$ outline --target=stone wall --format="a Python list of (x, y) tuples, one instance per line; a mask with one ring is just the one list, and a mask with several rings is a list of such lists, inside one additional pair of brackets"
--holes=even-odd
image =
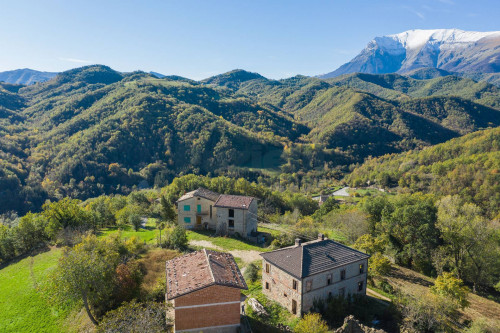
[[(257, 229), (257, 201), (253, 200), (248, 210), (244, 209), (234, 209), (234, 217), (232, 218), (229, 217), (229, 208), (218, 207), (217, 212), (217, 219), (218, 223), (226, 224), (225, 227), (229, 234), (237, 233), (241, 236), (247, 238), (252, 231)], [(228, 222), (229, 218), (234, 220), (234, 228), (229, 228)]]
[[(314, 299), (326, 299), (330, 293), (334, 296), (339, 294), (343, 287), (345, 295), (350, 294), (366, 294), (366, 274), (368, 266), (367, 259), (364, 259), (359, 261), (311, 276), (303, 279), (302, 290), (303, 290), (302, 305), (302, 311), (307, 312), (312, 307)], [(359, 271), (360, 269), (359, 264), (364, 264), (364, 273), (360, 274)], [(361, 291), (358, 291), (358, 283), (363, 281), (363, 287)], [(345, 279), (341, 281), (341, 271), (345, 269)], [(311, 283), (311, 290), (307, 292), (307, 287), (309, 280)], [(331, 276), (330, 284), (328, 284), (328, 277)]]
[[(302, 290), (302, 283), (300, 279), (297, 279), (275, 266), (263, 260), (262, 285), (263, 293), (269, 298), (279, 303), (289, 311), (292, 312), (292, 300), (297, 301), (297, 315), (301, 316), (301, 299), (300, 290)], [(294, 279), (297, 283), (297, 290), (293, 290), (293, 283)], [(266, 264), (270, 264), (270, 272), (266, 273)], [(268, 283), (269, 289), (266, 288), (266, 283)]]

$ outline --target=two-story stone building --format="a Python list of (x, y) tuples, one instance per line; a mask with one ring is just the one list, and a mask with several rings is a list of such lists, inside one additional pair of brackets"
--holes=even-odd
[(172, 302), (174, 310), (174, 332), (200, 332), (235, 333), (239, 331), (240, 323), (240, 307), (241, 289), (247, 289), (247, 286), (232, 255), (204, 249), (175, 258), (166, 262), (166, 300)]
[(210, 229), (216, 229), (219, 227), (229, 234), (237, 233), (241, 236), (246, 238), (257, 233), (257, 214), (258, 204), (256, 198), (247, 196), (221, 194), (202, 188), (186, 193), (177, 200), (178, 220), (179, 225), (187, 229), (199, 228)]
[(269, 298), (276, 301), (286, 308), (295, 315), (300, 316), (311, 308), (315, 299), (326, 299), (329, 295), (366, 294), (366, 284), (369, 255), (356, 250), (331, 240), (326, 239), (320, 234), (317, 240), (304, 243), (297, 239), (295, 245), (274, 251), (260, 254), (263, 258), (262, 286), (264, 294)]

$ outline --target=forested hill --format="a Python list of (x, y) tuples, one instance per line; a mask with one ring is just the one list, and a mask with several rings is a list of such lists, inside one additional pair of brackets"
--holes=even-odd
[(349, 164), (362, 161), (367, 157), (428, 146), (481, 129), (500, 125), (498, 94), (496, 87), (460, 78), (447, 79), (446, 84), (437, 84), (432, 80), (416, 80), (398, 76), (393, 79), (374, 75), (360, 84), (358, 79), (329, 81), (302, 76), (281, 80), (270, 80), (258, 74), (236, 70), (198, 82), (177, 76), (158, 77), (143, 72), (121, 73), (99, 64), (63, 72), (50, 81), (29, 86), (0, 83), (0, 212), (38, 210), (45, 200), (69, 196), (83, 199), (106, 193), (127, 193), (136, 186), (163, 185), (177, 175), (191, 173), (218, 175), (231, 173), (241, 176), (250, 171), (254, 180), (263, 168), (301, 176), (322, 177), (335, 168), (346, 171)]
[(484, 212), (492, 218), (500, 218), (500, 127), (476, 132), (422, 150), (384, 156), (367, 160), (364, 164), (357, 168), (347, 177), (347, 181), (353, 186), (359, 186), (364, 185), (368, 182), (388, 187), (400, 186), (400, 190), (415, 192), (420, 191), (433, 193), (439, 196), (458, 194), (469, 202), (473, 202), (484, 209)]

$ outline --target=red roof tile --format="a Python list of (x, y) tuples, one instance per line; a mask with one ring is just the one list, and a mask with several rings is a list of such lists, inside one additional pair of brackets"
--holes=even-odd
[(255, 198), (247, 196), (234, 195), (230, 195), (222, 194), (215, 203), (215, 207), (231, 208), (240, 209), (248, 209), (251, 203)]
[(167, 299), (172, 299), (212, 285), (219, 285), (243, 289), (248, 289), (245, 281), (232, 255), (228, 253), (223, 253), (204, 249), (199, 251), (175, 258), (166, 262), (167, 295)]

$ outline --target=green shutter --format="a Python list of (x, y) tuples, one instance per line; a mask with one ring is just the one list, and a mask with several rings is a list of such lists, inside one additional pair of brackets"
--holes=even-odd
[(191, 223), (191, 218), (189, 217), (184, 217), (184, 222), (187, 223)]
[(197, 212), (200, 213), (201, 213), (201, 205), (197, 205)]
[(190, 211), (190, 205), (184, 205), (184, 211)]

